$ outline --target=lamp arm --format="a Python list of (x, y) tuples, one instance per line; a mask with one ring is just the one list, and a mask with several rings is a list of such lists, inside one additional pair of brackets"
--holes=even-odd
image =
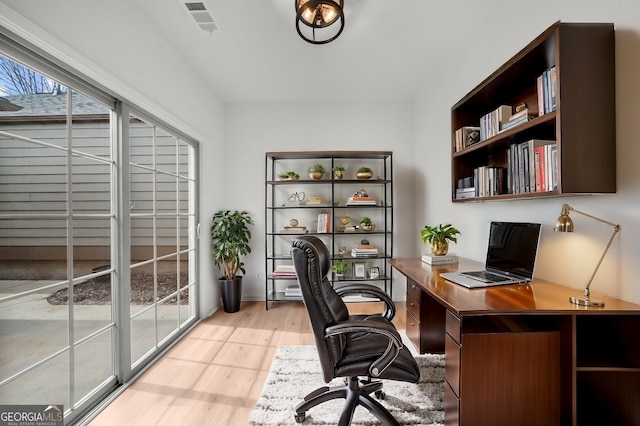
[[(566, 205), (570, 211), (573, 211), (582, 215), (588, 217), (592, 219), (609, 225), (615, 228), (617, 228), (617, 231), (615, 231), (614, 236), (620, 229), (620, 225), (616, 224), (613, 223), (597, 217), (581, 211), (574, 208), (570, 206)], [(564, 205), (563, 208), (564, 210)]]
[(603, 253), (600, 258), (585, 288), (585, 297), (588, 301), (589, 297), (589, 289), (591, 284), (603, 260), (615, 237), (620, 230), (621, 226), (606, 221), (584, 213), (574, 210), (575, 211), (584, 215), (600, 221), (611, 225), (615, 228), (605, 248)]

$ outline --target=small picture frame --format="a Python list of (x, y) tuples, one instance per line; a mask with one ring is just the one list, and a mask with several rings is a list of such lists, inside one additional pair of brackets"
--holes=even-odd
[(379, 267), (371, 267), (369, 270), (369, 278), (374, 279), (375, 279), (379, 278), (380, 274), (379, 271)]
[(356, 278), (366, 278), (366, 263), (362, 262), (353, 262), (353, 277)]

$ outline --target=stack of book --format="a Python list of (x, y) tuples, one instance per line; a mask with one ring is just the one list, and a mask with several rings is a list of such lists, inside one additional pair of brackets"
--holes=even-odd
[(449, 254), (437, 256), (432, 254), (426, 254), (422, 255), (422, 261), (430, 265), (436, 265), (453, 264), (458, 263), (458, 256), (453, 253), (447, 253)]
[(507, 122), (501, 125), (500, 132), (505, 131), (520, 124), (524, 123), (538, 116), (538, 112), (529, 108), (524, 108), (524, 109), (512, 115)]
[(302, 295), (300, 287), (297, 285), (290, 285), (292, 286), (288, 286), (285, 290), (285, 298), (290, 299), (301, 299)]
[(295, 234), (307, 233), (308, 232), (306, 226), (285, 226), (278, 232), (280, 233)]
[(375, 205), (377, 204), (375, 200), (370, 196), (353, 196), (348, 198), (346, 204), (347, 206), (368, 205)]
[(457, 188), (455, 198), (458, 199), (472, 198), (476, 196), (476, 189), (473, 185), (472, 187)]
[(351, 256), (357, 258), (374, 258), (378, 256), (378, 249), (372, 245), (366, 244), (360, 244), (353, 248), (351, 252)]
[(287, 278), (295, 278), (296, 276), (295, 267), (292, 265), (278, 265), (272, 273), (273, 278), (274, 277)]

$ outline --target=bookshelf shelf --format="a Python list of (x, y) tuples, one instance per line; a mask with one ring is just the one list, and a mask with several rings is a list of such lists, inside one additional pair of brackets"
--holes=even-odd
[[(452, 141), (452, 201), (459, 202), (520, 199), (524, 198), (616, 192), (615, 65), (615, 41), (613, 23), (570, 23), (556, 22), (454, 105), (451, 110)], [(526, 107), (531, 118), (506, 130), (500, 130), (510, 120), (500, 109), (502, 104), (510, 107), (511, 114), (515, 114), (516, 106)], [(473, 128), (482, 127), (480, 141), (468, 139), (458, 131), (464, 127)], [(471, 177), (476, 196), (460, 199), (455, 190), (469, 185)], [(527, 149), (525, 143), (534, 140), (548, 141), (548, 152), (534, 151), (533, 144)], [(486, 116), (491, 116), (490, 127), (486, 126)], [(545, 176), (535, 176), (536, 169)]]

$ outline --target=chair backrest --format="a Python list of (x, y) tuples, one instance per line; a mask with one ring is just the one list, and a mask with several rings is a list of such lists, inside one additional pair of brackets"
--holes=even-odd
[(293, 240), (291, 253), (302, 295), (310, 319), (323, 372), (325, 382), (328, 382), (335, 377), (335, 364), (341, 359), (344, 348), (344, 340), (343, 336), (325, 337), (327, 327), (348, 319), (349, 315), (348, 309), (327, 278), (330, 268), (330, 254), (325, 244), (318, 238), (314, 236), (303, 236)]

